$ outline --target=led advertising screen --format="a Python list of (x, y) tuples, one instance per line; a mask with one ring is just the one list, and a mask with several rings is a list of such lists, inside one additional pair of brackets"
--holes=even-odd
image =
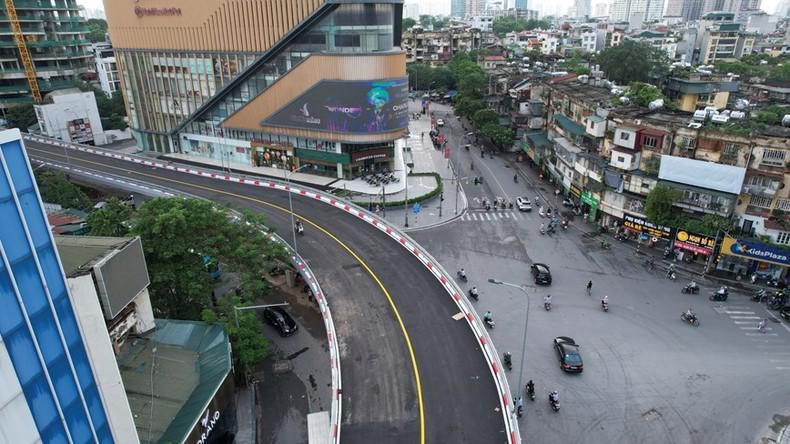
[(340, 81), (332, 80), (319, 82), (296, 99), (263, 121), (261, 125), (295, 128), (322, 131), (358, 133), (383, 133), (406, 128), (408, 124), (408, 86), (407, 77), (397, 79), (368, 81)]

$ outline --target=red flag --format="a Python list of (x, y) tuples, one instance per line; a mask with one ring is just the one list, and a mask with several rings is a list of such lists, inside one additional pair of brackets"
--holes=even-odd
[(444, 150), (444, 157), (445, 159), (449, 159), (450, 155), (450, 149), (449, 147), (445, 147)]

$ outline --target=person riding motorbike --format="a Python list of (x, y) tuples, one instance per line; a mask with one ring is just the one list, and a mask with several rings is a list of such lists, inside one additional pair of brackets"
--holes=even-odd
[(467, 278), (464, 267), (463, 269), (462, 267), (458, 272), (458, 276), (462, 279), (466, 279)]
[(764, 318), (760, 320), (760, 321), (758, 324), (758, 329), (761, 333), (765, 333), (767, 324), (767, 319)]
[(551, 304), (551, 300), (552, 298), (550, 294), (546, 294), (548, 295), (544, 296), (544, 304)]
[(474, 299), (478, 299), (479, 295), (478, 291), (475, 285), (469, 291), (470, 296), (474, 298)]
[(697, 283), (693, 280), (689, 283), (688, 287), (689, 291), (695, 291), (698, 287)]
[(608, 295), (606, 295), (602, 298), (601, 303), (601, 305), (604, 306), (608, 305), (609, 301), (608, 299)]
[(304, 229), (302, 222), (300, 220), (296, 220), (295, 224), (295, 228), (297, 232), (297, 233), (301, 233), (305, 230)]
[(724, 296), (728, 294), (728, 287), (725, 285), (724, 285), (720, 287), (721, 288), (717, 291), (717, 295), (722, 296)]
[(687, 318), (687, 320), (692, 321), (697, 319), (696, 315), (691, 307), (689, 307), (685, 314)]
[(675, 266), (674, 264), (670, 264), (667, 270), (666, 276), (669, 278), (670, 277), (675, 273)]
[(506, 366), (510, 366), (512, 363), (512, 356), (510, 352), (505, 352), (503, 361)]
[(483, 318), (484, 322), (489, 323), (489, 324), (493, 322), (493, 316), (491, 312), (492, 311), (488, 311), (484, 314)]
[(545, 233), (545, 224), (543, 223), (541, 223), (540, 228), (540, 233), (543, 234)]
[(517, 183), (518, 181), (518, 176), (516, 173), (513, 177), (514, 182)]
[(549, 400), (553, 403), (558, 403), (559, 401), (559, 395), (557, 390), (555, 390), (551, 392), (549, 396)]
[(528, 395), (530, 395), (534, 394), (535, 387), (534, 386), (534, 382), (530, 379), (526, 385), (526, 390)]

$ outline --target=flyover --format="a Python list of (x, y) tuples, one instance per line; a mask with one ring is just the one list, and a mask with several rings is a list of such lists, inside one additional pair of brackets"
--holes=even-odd
[[(412, 253), (394, 243), (391, 237), (357, 217), (353, 217), (315, 198), (299, 196), (293, 200), (294, 213), (307, 224), (305, 236), (299, 238), (298, 249), (316, 274), (332, 309), (340, 347), (343, 393), (342, 442), (451, 442), (487, 443), (514, 442), (502, 406), (508, 402), (500, 397), (491, 369), (468, 322), (454, 319), (459, 309), (442, 284)], [(268, 224), (282, 232), (290, 231), (290, 216), (287, 209), (288, 193), (277, 189), (250, 185), (135, 163), (103, 155), (27, 140), (26, 144), (30, 158), (70, 164), (86, 170), (133, 179), (264, 214)]]

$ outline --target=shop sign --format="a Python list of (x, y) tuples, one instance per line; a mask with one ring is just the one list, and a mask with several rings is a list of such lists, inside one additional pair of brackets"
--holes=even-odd
[(586, 192), (581, 193), (580, 199), (582, 203), (589, 205), (592, 211), (594, 211), (598, 208), (600, 201), (588, 191), (584, 191)]
[(573, 184), (571, 184), (570, 189), (570, 194), (577, 198), (580, 198), (581, 194), (581, 189), (577, 186)]
[(197, 442), (197, 444), (202, 444), (206, 443), (208, 438), (215, 426), (221, 415), (219, 411), (214, 411), (212, 415), (208, 408), (205, 413), (205, 416), (201, 419), (200, 423), (203, 428), (203, 432)]
[(137, 17), (149, 16), (180, 16), (182, 13), (181, 8), (173, 7), (166, 7), (162, 8), (152, 7), (145, 7), (137, 6), (133, 9)]
[(790, 266), (790, 252), (778, 248), (773, 246), (752, 241), (740, 240), (727, 236), (726, 235), (722, 243), (721, 254), (737, 256), (775, 264), (783, 266)]
[(390, 150), (386, 148), (380, 149), (373, 149), (356, 152), (351, 153), (352, 162), (357, 162), (370, 159), (385, 158), (389, 156)]
[(672, 228), (654, 224), (641, 218), (624, 213), (623, 220), (623, 226), (627, 228), (649, 236), (668, 240), (672, 240)]
[(675, 237), (674, 247), (690, 251), (698, 254), (709, 255), (712, 253), (715, 243), (715, 238), (709, 236), (692, 233), (684, 230), (677, 230)]

